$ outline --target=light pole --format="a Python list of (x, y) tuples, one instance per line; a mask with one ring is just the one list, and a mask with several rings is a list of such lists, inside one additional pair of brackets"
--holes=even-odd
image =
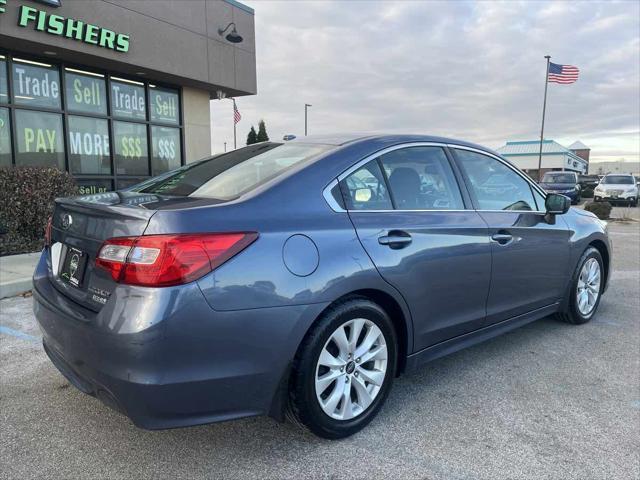
[(224, 145), (224, 151), (226, 154), (226, 149), (227, 143), (225, 140)]
[(305, 103), (305, 136), (307, 136), (307, 131), (308, 131), (307, 127), (308, 123), (307, 118), (308, 120), (308, 112), (307, 114), (308, 107), (310, 107), (313, 105)]

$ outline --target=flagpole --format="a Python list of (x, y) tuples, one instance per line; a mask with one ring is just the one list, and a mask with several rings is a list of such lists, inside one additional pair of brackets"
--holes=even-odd
[(551, 56), (547, 55), (544, 57), (547, 61), (546, 69), (545, 82), (544, 99), (543, 106), (542, 119), (540, 139), (539, 151), (538, 170), (538, 181), (540, 182), (542, 179), (541, 165), (542, 163), (542, 154), (544, 131), (544, 127), (546, 108), (547, 93), (548, 83), (548, 79), (550, 63)]
[(235, 113), (237, 109), (236, 105), (235, 98), (232, 98), (233, 104), (233, 115), (234, 135), (234, 151), (237, 147), (236, 140), (236, 125), (237, 123), (235, 119)]

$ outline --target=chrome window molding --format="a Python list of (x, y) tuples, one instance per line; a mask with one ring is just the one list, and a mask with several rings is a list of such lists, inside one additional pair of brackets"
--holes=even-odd
[[(371, 161), (376, 159), (382, 155), (401, 149), (415, 147), (436, 147), (467, 150), (494, 158), (515, 172), (521, 177), (544, 198), (546, 198), (546, 192), (533, 182), (522, 172), (500, 157), (487, 151), (462, 145), (433, 142), (413, 142), (409, 143), (401, 144), (385, 148), (367, 156), (347, 169), (330, 182), (323, 190), (323, 197), (333, 211), (339, 213), (347, 213), (347, 210), (340, 206), (331, 193), (331, 190), (341, 181), (364, 165)], [(404, 210), (397, 209), (379, 210), (350, 210), (351, 213), (381, 213), (398, 212), (402, 213), (413, 212), (469, 212), (471, 211), (493, 213), (523, 213), (546, 214), (544, 211), (532, 210), (486, 210), (469, 208), (471, 209), (458, 209), (454, 210), (442, 209)]]

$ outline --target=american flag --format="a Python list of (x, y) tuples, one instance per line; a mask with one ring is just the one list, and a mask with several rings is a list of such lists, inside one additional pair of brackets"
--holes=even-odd
[(578, 78), (579, 74), (579, 70), (577, 67), (569, 65), (563, 65), (552, 63), (549, 64), (548, 81), (549, 83), (569, 84), (574, 83)]
[(237, 108), (235, 101), (233, 102), (234, 114), (234, 123), (237, 124), (241, 119), (242, 118), (240, 113), (238, 109)]

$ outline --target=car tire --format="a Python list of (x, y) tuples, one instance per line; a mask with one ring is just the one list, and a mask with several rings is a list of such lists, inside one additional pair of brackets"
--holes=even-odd
[[(392, 321), (380, 306), (363, 297), (352, 297), (327, 309), (305, 337), (294, 359), (289, 385), (289, 398), (288, 419), (323, 438), (336, 439), (347, 437), (361, 430), (376, 416), (387, 397), (396, 373), (397, 359), (397, 340)], [(350, 348), (345, 351), (354, 351), (347, 356), (338, 348), (334, 339), (340, 337), (341, 328), (348, 341), (348, 346), (352, 346), (355, 333), (361, 320), (365, 321), (361, 329), (361, 333), (355, 341), (356, 348)], [(344, 365), (329, 368), (322, 365), (321, 354), (325, 360), (328, 352), (332, 357), (331, 361), (343, 361)], [(378, 353), (375, 360), (356, 364), (356, 354), (371, 355), (373, 351)], [(363, 354), (369, 333), (373, 339), (379, 330), (381, 335), (367, 352)], [(369, 382), (364, 378), (372, 378), (372, 371), (376, 376), (375, 380), (382, 379), (380, 386)], [(338, 376), (324, 387), (324, 380), (329, 374)], [(331, 399), (336, 394), (342, 397), (334, 407)], [(382, 360), (379, 352), (383, 352), (386, 345), (386, 360)], [(386, 361), (384, 374), (380, 374), (383, 361)], [(333, 418), (340, 415), (341, 410), (345, 411), (342, 418)], [(372, 397), (372, 401), (366, 406), (367, 400)]]
[[(562, 321), (575, 325), (587, 323), (592, 319), (599, 306), (604, 286), (604, 266), (601, 254), (595, 247), (588, 247), (582, 255), (573, 274), (569, 291), (569, 297), (565, 303), (567, 305), (566, 310), (557, 314), (557, 318)], [(589, 268), (597, 265), (598, 279), (597, 288), (597, 292), (592, 289), (595, 285), (591, 282), (587, 281), (585, 286), (585, 280), (589, 280)], [(586, 294), (587, 303), (583, 304), (580, 299), (582, 294), (582, 299)], [(587, 274), (585, 277), (585, 269)], [(594, 294), (595, 298), (591, 295)]]

